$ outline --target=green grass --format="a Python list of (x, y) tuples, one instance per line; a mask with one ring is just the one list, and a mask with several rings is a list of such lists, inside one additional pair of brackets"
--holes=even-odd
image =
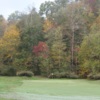
[[(53, 80), (51, 79), (47, 79), (36, 77), (32, 78), (20, 77), (0, 77), (0, 100), (100, 100), (100, 81), (94, 81), (78, 79), (79, 80), (65, 79), (57, 79)], [(4, 98), (6, 99), (1, 99)]]
[(15, 100), (13, 99), (9, 99), (5, 98), (7, 99), (4, 98), (0, 98), (0, 100)]

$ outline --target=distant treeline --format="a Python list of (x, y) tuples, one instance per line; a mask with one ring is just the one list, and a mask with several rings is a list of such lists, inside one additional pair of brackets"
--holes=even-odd
[(22, 12), (16, 11), (9, 16), (7, 20), (6, 21), (2, 15), (0, 15), (0, 75), (12, 75), (13, 71), (15, 76), (15, 72), (25, 71), (29, 73), (33, 72), (35, 76), (36, 75), (39, 75), (54, 78), (83, 78), (100, 79), (100, 0), (56, 0), (54, 1), (46, 1), (40, 5), (40, 9), (38, 13), (34, 7), (30, 7), (29, 12), (25, 13), (26, 12)]

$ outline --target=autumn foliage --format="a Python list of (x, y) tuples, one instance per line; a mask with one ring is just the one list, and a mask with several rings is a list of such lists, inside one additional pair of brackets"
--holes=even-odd
[(37, 56), (42, 56), (46, 58), (47, 56), (48, 58), (48, 47), (46, 43), (44, 42), (39, 42), (38, 45), (33, 47), (33, 53)]
[(97, 77), (100, 73), (100, 0), (56, 0), (52, 1), (47, 1), (41, 4), (40, 6), (40, 10), (38, 13), (34, 7), (31, 9), (26, 13), (20, 12), (16, 12), (16, 11), (9, 16), (7, 21), (1, 14), (0, 18), (0, 72), (1, 72), (7, 68), (16, 68), (19, 72), (21, 71), (25, 71), (30, 70), (36, 75), (46, 76), (46, 77), (53, 74), (53, 75), (57, 75), (58, 78), (65, 78), (67, 75), (67, 79), (70, 75), (75, 76), (79, 75), (78, 76), (86, 78), (87, 77), (93, 75), (93, 76), (97, 74)]

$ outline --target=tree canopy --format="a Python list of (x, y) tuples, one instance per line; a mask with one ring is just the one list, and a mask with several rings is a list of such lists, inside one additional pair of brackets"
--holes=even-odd
[(9, 15), (8, 19), (6, 21), (2, 15), (0, 15), (0, 66), (0, 72), (2, 72), (4, 68), (10, 66), (18, 71), (31, 70), (35, 75), (39, 75), (48, 77), (63, 78), (85, 78), (90, 77), (95, 78), (100, 77), (100, 24), (100, 0), (57, 0), (53, 1), (46, 1), (40, 5), (39, 13), (33, 6), (27, 13), (24, 12), (16, 11)]

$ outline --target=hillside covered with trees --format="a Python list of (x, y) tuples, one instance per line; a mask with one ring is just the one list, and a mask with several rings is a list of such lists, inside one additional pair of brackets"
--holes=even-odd
[(38, 75), (53, 78), (83, 78), (100, 79), (100, 0), (74, 0), (76, 1), (70, 0), (56, 0), (54, 1), (47, 1), (41, 4), (39, 12), (33, 7), (31, 7), (27, 13), (23, 12), (16, 11), (9, 16), (7, 20), (1, 15), (0, 16), (0, 75), (9, 76), (19, 75), (21, 72), (34, 73), (34, 75)]

